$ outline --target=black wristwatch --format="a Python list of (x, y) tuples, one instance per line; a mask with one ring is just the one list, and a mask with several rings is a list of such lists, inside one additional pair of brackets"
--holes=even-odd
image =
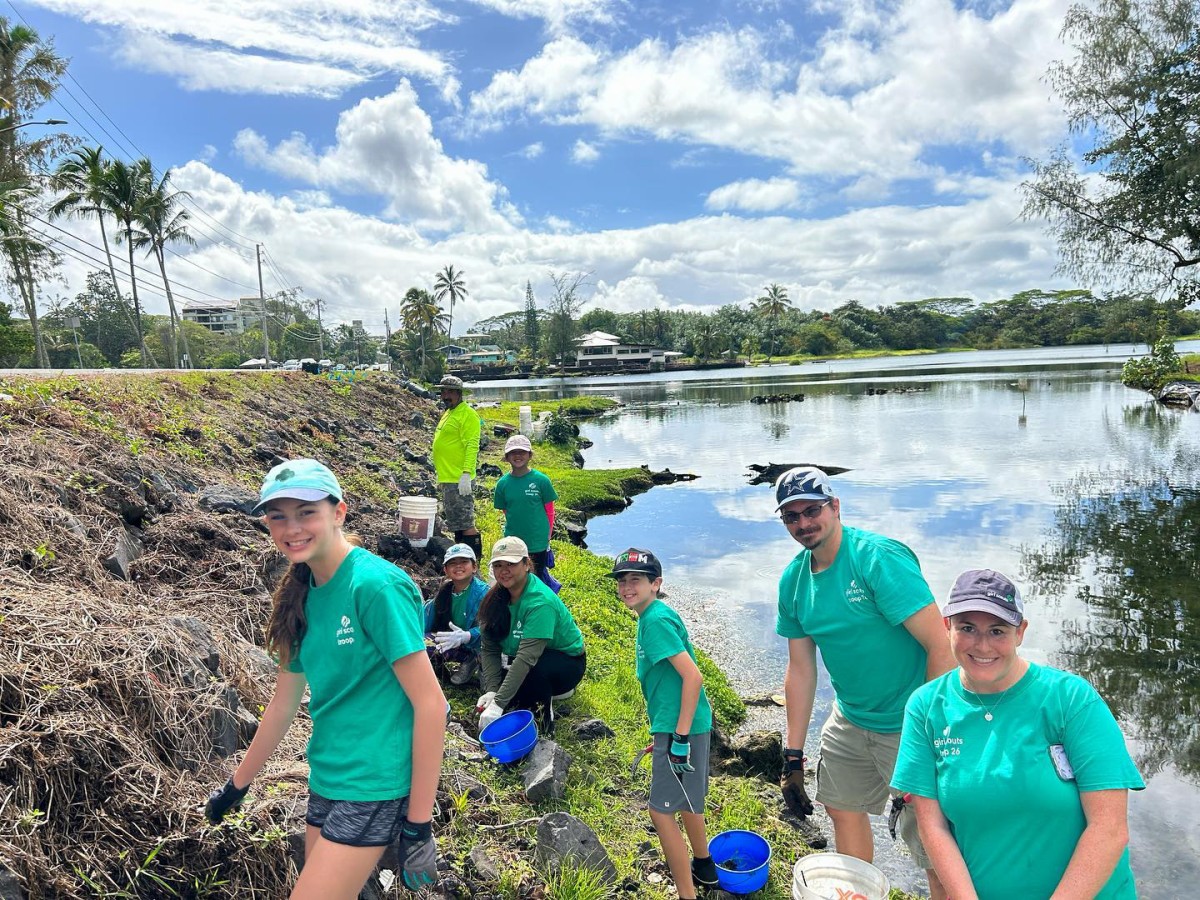
[(798, 770), (802, 770), (807, 761), (802, 749), (788, 748), (783, 748), (784, 766), (785, 772), (790, 772)]

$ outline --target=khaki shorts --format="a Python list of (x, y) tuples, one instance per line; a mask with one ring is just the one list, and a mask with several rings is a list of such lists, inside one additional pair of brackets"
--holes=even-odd
[[(900, 735), (872, 732), (854, 725), (842, 714), (837, 703), (821, 731), (820, 756), (817, 767), (815, 800), (828, 807), (849, 812), (863, 812), (880, 816), (887, 807), (889, 798), (895, 794), (890, 785), (899, 749)], [(928, 869), (933, 867), (919, 839), (915, 810), (911, 804), (907, 804), (901, 813), (897, 830), (919, 867)]]
[(439, 491), (443, 509), (443, 520), (446, 528), (453, 532), (469, 530), (476, 527), (473, 493), (465, 496), (459, 493), (457, 482), (439, 483)]

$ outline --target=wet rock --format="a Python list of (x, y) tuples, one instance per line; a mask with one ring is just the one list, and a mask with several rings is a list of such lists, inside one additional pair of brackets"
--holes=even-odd
[(651, 481), (656, 485), (672, 484), (677, 482), (692, 481), (696, 480), (698, 476), (694, 474), (686, 473), (672, 473), (669, 468), (658, 472), (651, 472)]
[(784, 707), (786, 704), (782, 694), (768, 692), (766, 693), (758, 694), (747, 697), (741, 698), (744, 705), (751, 707)]
[(594, 718), (578, 724), (573, 728), (577, 739), (589, 741), (615, 737), (615, 733), (602, 719)]
[(258, 500), (258, 495), (242, 487), (230, 485), (209, 485), (201, 488), (197, 502), (200, 508), (207, 511), (217, 513), (240, 512), (252, 516), (252, 511)]
[(753, 485), (762, 484), (773, 484), (781, 474), (795, 467), (812, 466), (820, 469), (832, 477), (852, 470), (838, 466), (807, 462), (795, 462), (797, 463), (777, 464), (773, 463), (761, 464), (749, 464), (748, 468), (756, 474), (751, 475), (749, 483)]
[(115, 533), (115, 547), (113, 553), (103, 561), (103, 567), (115, 577), (127, 581), (132, 580), (131, 565), (143, 554), (143, 547), (139, 534), (129, 528), (124, 528)]
[(543, 737), (538, 742), (529, 756), (523, 769), (526, 799), (532, 803), (538, 803), (548, 799), (561, 799), (564, 795), (571, 760), (571, 756), (555, 742)]
[(495, 465), (488, 463), (481, 463), (478, 468), (478, 475), (481, 477), (500, 477), (503, 473), (502, 469)]
[(598, 873), (608, 885), (617, 881), (617, 873), (614, 865), (594, 832), (585, 824), (570, 814), (563, 812), (556, 812), (543, 816), (536, 829), (537, 842), (535, 855), (540, 864), (555, 872), (565, 863), (572, 866), (589, 868)]
[(751, 402), (757, 404), (775, 404), (789, 402), (803, 402), (805, 398), (804, 393), (779, 393), (781, 394), (759, 395), (751, 396)]
[(1200, 408), (1200, 383), (1183, 381), (1172, 381), (1162, 387), (1157, 396), (1158, 401), (1166, 405), (1182, 408)]
[(564, 522), (563, 527), (566, 532), (568, 538), (573, 545), (586, 549), (587, 547), (586, 538), (588, 531), (586, 525), (573, 522)]

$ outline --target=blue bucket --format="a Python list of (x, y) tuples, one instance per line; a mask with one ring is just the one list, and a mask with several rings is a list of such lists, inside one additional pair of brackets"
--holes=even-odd
[(527, 710), (518, 710), (503, 715), (484, 729), (480, 735), (480, 740), (486, 752), (499, 762), (508, 763), (521, 759), (533, 749), (538, 739), (537, 729), (533, 713)]
[(768, 880), (769, 870), (768, 864), (772, 854), (771, 847), (765, 838), (755, 832), (744, 830), (731, 830), (716, 835), (709, 843), (710, 852), (717, 867), (718, 886), (723, 890), (735, 894), (747, 894), (762, 889)]

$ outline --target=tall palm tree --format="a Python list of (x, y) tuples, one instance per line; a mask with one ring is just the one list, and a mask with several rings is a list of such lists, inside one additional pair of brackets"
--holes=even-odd
[(122, 239), (127, 243), (135, 323), (143, 367), (147, 367), (152, 357), (145, 343), (137, 284), (134, 258), (135, 240), (135, 227), (139, 223), (144, 203), (153, 179), (152, 167), (148, 159), (143, 158), (132, 164), (128, 164), (121, 160), (114, 160), (108, 168), (102, 192), (103, 205), (117, 220), (121, 228), (117, 236), (118, 240)]
[(196, 241), (188, 230), (189, 213), (180, 205), (181, 198), (189, 196), (186, 192), (171, 191), (169, 184), (171, 170), (167, 170), (156, 183), (151, 172), (146, 191), (136, 214), (141, 231), (132, 238), (138, 248), (146, 247), (148, 253), (153, 252), (157, 260), (163, 280), (169, 309), (172, 367), (181, 368), (177, 336), (182, 333), (184, 353), (190, 364), (192, 360), (186, 331), (179, 322), (172, 290), (165, 268), (165, 248), (168, 243), (181, 243), (196, 247)]
[(765, 288), (765, 294), (755, 300), (752, 308), (758, 314), (767, 318), (770, 338), (768, 361), (773, 357), (776, 333), (775, 325), (779, 316), (784, 314), (793, 305), (788, 297), (786, 288), (776, 283), (772, 283)]
[(49, 246), (37, 239), (27, 226), (30, 205), (36, 203), (36, 192), (29, 190), (31, 162), (44, 157), (51, 137), (26, 143), (18, 129), (26, 115), (50, 100), (66, 69), (66, 62), (55, 54), (51, 45), (42, 41), (36, 31), (24, 25), (11, 26), (7, 19), (0, 17), (0, 97), (4, 101), (0, 110), (0, 194), (3, 198), (4, 223), (0, 249), (22, 300), (33, 334), (37, 364), (47, 368), (48, 361), (36, 308), (36, 276), (43, 275), (57, 263), (57, 256)]
[(110, 276), (116, 298), (131, 327), (137, 330), (132, 313), (125, 302), (117, 278), (105, 222), (107, 213), (103, 193), (109, 162), (104, 158), (102, 146), (77, 148), (58, 166), (50, 180), (52, 188), (62, 193), (49, 209), (51, 219), (66, 216), (82, 219), (95, 218), (98, 223)]
[(435, 292), (434, 297), (439, 303), (446, 299), (449, 299), (449, 313), (446, 332), (449, 337), (452, 327), (454, 304), (465, 298), (469, 293), (463, 280), (464, 273), (460, 270), (456, 271), (452, 265), (447, 265), (436, 277), (434, 286)]
[(448, 320), (446, 315), (427, 291), (416, 288), (410, 288), (401, 304), (400, 311), (401, 320), (406, 329), (420, 333), (421, 339), (421, 365), (424, 372), (427, 353), (426, 341), (428, 337), (448, 326)]

